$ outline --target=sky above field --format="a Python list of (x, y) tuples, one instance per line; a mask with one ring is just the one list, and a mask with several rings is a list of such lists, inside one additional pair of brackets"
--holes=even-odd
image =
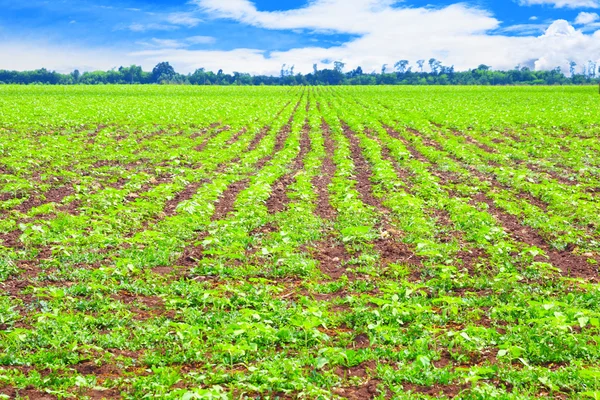
[(62, 72), (107, 69), (136, 63), (148, 71), (158, 62), (169, 61), (178, 72), (186, 73), (202, 67), (215, 71), (278, 74), (283, 64), (294, 65), (297, 72), (310, 72), (316, 63), (321, 68), (332, 67), (333, 60), (345, 62), (347, 70), (361, 66), (365, 72), (380, 71), (383, 64), (392, 64), (404, 58), (414, 67), (417, 60), (435, 58), (460, 70), (473, 68), (483, 63), (498, 69), (508, 69), (518, 65), (539, 69), (552, 69), (558, 66), (567, 74), (570, 60), (578, 63), (578, 72), (587, 60), (600, 60), (600, 0), (477, 0), (464, 2), (409, 0), (256, 0), (70, 0), (30, 1), (0, 0), (0, 69), (26, 70), (44, 67)]

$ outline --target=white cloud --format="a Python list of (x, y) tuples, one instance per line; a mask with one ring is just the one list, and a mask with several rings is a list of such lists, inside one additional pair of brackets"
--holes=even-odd
[(552, 5), (557, 8), (600, 8), (600, 1), (596, 0), (520, 0), (518, 4), (525, 5)]
[[(494, 28), (499, 24), (488, 12), (475, 8), (470, 8), (463, 4), (455, 4), (441, 9), (419, 8), (393, 8), (394, 0), (314, 0), (307, 6), (296, 10), (267, 12), (257, 10), (253, 3), (247, 0), (193, 0), (202, 10), (216, 17), (233, 19), (251, 25), (271, 29), (311, 29), (321, 31), (331, 31), (355, 34), (369, 34), (375, 29), (381, 31), (390, 29), (394, 31), (405, 24), (416, 28), (419, 24), (414, 21), (423, 21), (432, 24), (419, 27), (419, 31), (430, 32), (442, 24), (457, 33), (480, 32)], [(471, 26), (462, 25), (467, 19)]]
[(179, 29), (178, 26), (159, 23), (149, 23), (145, 24), (141, 23), (132, 23), (126, 28), (134, 32), (158, 31), (167, 31)]
[(3, 57), (0, 63), (0, 69), (15, 70), (31, 70), (45, 68), (65, 73), (77, 69), (81, 71), (106, 70), (123, 65), (129, 65), (138, 61), (121, 49), (108, 49), (88, 48), (69, 46), (59, 46), (43, 41), (32, 43), (21, 41), (8, 41), (2, 40), (0, 44), (0, 54), (10, 54), (12, 57)]
[(538, 17), (536, 16), (532, 16), (528, 19), (532, 21), (537, 21), (538, 19)]
[[(325, 60), (346, 62), (346, 70), (360, 66), (366, 71), (379, 71), (383, 64), (392, 65), (400, 59), (410, 60), (413, 68), (416, 60), (434, 57), (461, 71), (483, 63), (498, 69), (508, 69), (520, 64), (542, 69), (550, 69), (560, 66), (564, 72), (568, 72), (568, 63), (572, 60), (582, 65), (600, 53), (600, 32), (589, 34), (584, 33), (595, 23), (587, 24), (584, 29), (578, 30), (563, 20), (555, 21), (545, 29), (544, 24), (528, 24), (503, 27), (489, 12), (463, 4), (437, 8), (394, 7), (394, 1), (388, 0), (315, 0), (306, 7), (291, 11), (265, 12), (257, 10), (253, 3), (245, 0), (195, 0), (209, 17), (234, 19), (242, 23), (269, 29), (312, 31), (331, 31), (353, 34), (354, 38), (338, 45), (316, 46), (269, 52), (259, 48), (240, 48), (229, 51), (194, 49), (193, 45), (212, 44), (216, 38), (201, 36), (192, 36), (182, 39), (158, 38), (148, 40), (128, 49), (69, 49), (58, 45), (0, 42), (0, 54), (12, 54), (0, 60), (0, 68), (29, 69), (44, 67), (65, 72), (74, 69), (103, 69), (135, 63), (149, 70), (158, 62), (169, 61), (180, 72), (186, 73), (202, 67), (215, 71), (222, 69), (227, 72), (240, 71), (258, 74), (278, 74), (282, 64), (295, 65), (298, 72), (310, 72), (314, 63), (321, 67), (332, 67)], [(138, 31), (153, 29), (178, 29), (175, 25), (156, 24), (140, 24)], [(165, 21), (161, 15), (156, 21)], [(524, 36), (513, 36), (517, 32)]]
[(549, 26), (546, 24), (518, 24), (498, 29), (497, 32), (502, 33), (506, 33), (527, 36), (529, 36), (543, 33)]
[(166, 21), (170, 23), (175, 25), (179, 25), (191, 28), (197, 26), (199, 23), (203, 22), (202, 19), (196, 17), (191, 13), (179, 12), (181, 13), (171, 13), (166, 16)]
[(153, 38), (149, 41), (141, 41), (137, 43), (142, 46), (153, 49), (157, 49), (161, 50), (168, 49), (174, 49), (187, 48), (194, 45), (205, 44), (212, 44), (216, 42), (216, 40), (214, 37), (206, 36), (192, 36), (187, 38), (179, 39), (167, 39)]
[(194, 36), (186, 38), (186, 42), (192, 45), (203, 44), (212, 44), (216, 42), (216, 38), (209, 36)]
[(576, 18), (575, 23), (575, 24), (582, 25), (586, 25), (594, 22), (600, 19), (600, 17), (597, 13), (581, 12), (580, 12)]

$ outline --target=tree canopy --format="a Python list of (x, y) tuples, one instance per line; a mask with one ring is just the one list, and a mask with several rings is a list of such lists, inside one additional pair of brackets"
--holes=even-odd
[[(180, 84), (203, 85), (562, 85), (599, 83), (600, 71), (596, 71), (596, 64), (591, 62), (583, 67), (583, 73), (576, 73), (576, 63), (570, 63), (570, 77), (565, 76), (559, 68), (549, 71), (537, 71), (519, 66), (507, 71), (494, 70), (489, 66), (482, 64), (476, 68), (465, 71), (455, 71), (453, 66), (444, 66), (441, 61), (432, 58), (427, 61), (423, 60), (416, 61), (416, 71), (408, 60), (400, 60), (394, 64), (394, 71), (385, 63), (379, 72), (364, 73), (361, 67), (344, 72), (345, 63), (338, 61), (333, 62), (333, 68), (319, 70), (315, 64), (311, 73), (303, 74), (294, 72), (294, 66), (282, 65), (280, 76), (256, 75), (240, 72), (227, 74), (220, 70), (216, 73), (201, 68), (189, 74), (180, 74), (167, 62), (158, 63), (151, 72), (142, 71), (142, 67), (134, 65), (106, 71), (81, 72), (76, 70), (69, 74), (63, 74), (43, 68), (32, 71), (16, 71), (0, 70), (0, 84), (85, 84), (89, 85), (104, 84)], [(426, 63), (429, 67), (429, 71), (424, 71)]]

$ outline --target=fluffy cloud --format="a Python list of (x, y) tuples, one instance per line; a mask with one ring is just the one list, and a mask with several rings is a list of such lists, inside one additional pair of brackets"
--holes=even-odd
[(597, 13), (581, 12), (581, 14), (580, 12), (576, 18), (575, 23), (575, 24), (582, 25), (586, 25), (594, 22), (600, 19), (600, 17)]
[(227, 72), (240, 71), (258, 74), (278, 74), (282, 64), (295, 65), (298, 72), (310, 72), (314, 63), (321, 67), (330, 67), (333, 60), (344, 61), (348, 69), (360, 66), (367, 72), (380, 70), (383, 64), (392, 65), (400, 59), (410, 60), (413, 68), (416, 60), (434, 57), (461, 71), (484, 63), (498, 69), (507, 69), (519, 64), (539, 69), (552, 69), (559, 66), (567, 73), (570, 60), (582, 65), (590, 59), (595, 60), (600, 52), (600, 32), (589, 34), (595, 23), (585, 24), (585, 29), (577, 30), (564, 19), (548, 24), (526, 24), (499, 28), (502, 24), (487, 11), (461, 3), (439, 8), (397, 6), (394, 0), (313, 0), (308, 6), (294, 10), (271, 12), (260, 11), (248, 0), (195, 0), (204, 14), (203, 18), (225, 18), (265, 29), (334, 32), (353, 34), (354, 38), (333, 47), (316, 46), (269, 52), (259, 48), (241, 48), (230, 50), (198, 50), (191, 46), (214, 43), (213, 37), (197, 36), (176, 39), (165, 37), (138, 42), (137, 48), (103, 50), (85, 49), (72, 49), (49, 45), (35, 46), (20, 43), (0, 42), (0, 54), (11, 54), (10, 60), (3, 60), (0, 68), (29, 69), (43, 66), (62, 71), (74, 69), (103, 69), (136, 63), (150, 70), (157, 62), (170, 61), (177, 71), (186, 73), (202, 67), (215, 71), (221, 69)]
[(126, 27), (130, 30), (134, 32), (158, 31), (167, 31), (179, 29), (178, 26), (160, 23), (149, 23), (145, 24), (139, 23), (133, 23)]
[(124, 65), (130, 65), (139, 60), (129, 56), (125, 50), (112, 48), (108, 49), (88, 48), (73, 46), (59, 46), (45, 41), (34, 43), (20, 41), (0, 40), (0, 54), (10, 54), (10, 57), (3, 57), (0, 63), (0, 69), (15, 70), (32, 70), (44, 67), (50, 70), (54, 70), (65, 73), (77, 69), (81, 71), (100, 70), (107, 70)]
[(600, 8), (600, 1), (596, 0), (520, 0), (518, 4), (525, 5), (552, 5), (557, 8)]
[[(188, 12), (176, 12), (165, 14), (157, 13), (146, 13), (146, 17), (150, 17), (150, 22), (135, 22), (125, 27), (125, 28), (134, 32), (159, 31), (167, 31), (180, 29), (181, 27), (188, 28), (193, 28), (200, 24), (203, 20), (197, 17), (194, 13)], [(130, 10), (138, 10), (136, 9), (127, 9)], [(118, 29), (124, 29), (122, 27)]]
[(194, 27), (201, 23), (202, 19), (198, 18), (191, 13), (179, 12), (181, 13), (171, 13), (166, 16), (166, 21), (170, 23), (175, 25), (179, 25), (187, 27)]
[(212, 44), (216, 42), (216, 40), (214, 37), (206, 36), (192, 36), (187, 38), (179, 39), (165, 39), (153, 38), (148, 41), (141, 41), (137, 43), (143, 46), (149, 48), (162, 50), (171, 49), (187, 48), (194, 45), (208, 44)]
[(502, 33), (511, 33), (517, 35), (527, 36), (538, 35), (544, 32), (548, 28), (548, 24), (518, 24), (499, 29), (498, 28), (497, 32)]
[[(296, 65), (296, 70), (309, 71), (313, 62), (323, 66), (322, 60), (341, 60), (351, 68), (361, 65), (365, 71), (379, 70), (382, 64), (392, 64), (399, 59), (417, 60), (434, 57), (461, 70), (485, 63), (499, 69), (511, 68), (518, 64), (544, 69), (560, 67), (567, 72), (570, 59), (582, 63), (599, 50), (596, 37), (575, 30), (567, 21), (559, 20), (551, 24), (524, 24), (498, 29), (500, 22), (487, 12), (461, 3), (441, 8), (421, 8), (395, 7), (395, 0), (314, 0), (307, 6), (296, 10), (269, 12), (259, 11), (249, 0), (195, 0), (197, 5), (212, 18), (229, 18), (246, 24), (269, 29), (302, 29), (340, 32), (360, 35), (361, 36), (338, 47), (293, 49), (285, 52), (274, 52), (261, 63), (263, 72), (276, 73), (280, 64)], [(594, 6), (598, 2), (589, 0), (528, 0), (529, 4), (546, 3), (561, 7)], [(518, 37), (501, 35), (518, 33), (526, 36)]]
[[(468, 7), (463, 4), (455, 4), (442, 9), (420, 8), (394, 8), (393, 5), (398, 1), (386, 0), (315, 0), (305, 7), (293, 10), (269, 12), (258, 11), (253, 3), (247, 0), (194, 0), (201, 9), (214, 17), (232, 19), (254, 26), (270, 29), (310, 29), (320, 31), (330, 31), (354, 34), (369, 34), (376, 30), (382, 32), (388, 30), (396, 31), (403, 26), (430, 33), (447, 28), (453, 33), (467, 33), (480, 32), (497, 27), (498, 23), (487, 11)], [(469, 22), (468, 26), (462, 23)]]

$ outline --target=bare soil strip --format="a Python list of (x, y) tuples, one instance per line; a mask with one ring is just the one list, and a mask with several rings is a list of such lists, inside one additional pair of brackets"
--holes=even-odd
[(305, 125), (300, 141), (300, 150), (291, 167), (291, 172), (283, 176), (276, 181), (273, 186), (271, 195), (266, 203), (269, 213), (275, 213), (283, 211), (291, 200), (287, 195), (287, 189), (294, 181), (296, 174), (304, 168), (304, 159), (306, 155), (310, 150), (311, 146), (310, 139), (308, 133), (309, 127)]
[[(536, 165), (532, 163), (519, 160), (508, 160), (514, 166), (520, 166), (525, 163), (527, 168), (539, 174), (546, 174), (557, 181), (561, 184), (569, 186), (575, 186), (581, 183), (576, 180), (570, 180), (560, 175), (556, 172), (544, 167)], [(476, 146), (487, 153), (494, 154), (499, 154), (498, 150), (481, 143), (467, 134), (456, 130), (452, 130), (453, 134), (464, 138), (467, 142)], [(570, 175), (577, 176), (578, 174), (570, 168), (560, 165), (560, 168)]]
[(200, 152), (204, 151), (211, 139), (215, 137), (220, 133), (224, 131), (229, 129), (229, 126), (225, 126), (227, 127), (223, 127), (223, 129), (215, 129), (206, 136), (200, 145), (196, 146), (194, 149), (199, 152)]
[(409, 246), (400, 241), (397, 237), (399, 233), (391, 225), (389, 218), (390, 210), (383, 206), (381, 200), (373, 196), (372, 184), (371, 181), (372, 173), (371, 166), (367, 161), (363, 155), (359, 140), (354, 132), (352, 132), (348, 126), (344, 124), (343, 126), (345, 136), (350, 140), (351, 157), (355, 166), (355, 172), (357, 184), (356, 189), (360, 193), (364, 203), (373, 207), (378, 211), (382, 218), (379, 229), (386, 232), (390, 237), (376, 239), (373, 243), (380, 256), (381, 266), (385, 267), (391, 263), (402, 263), (414, 266), (418, 266), (421, 264), (419, 259)]
[(563, 274), (570, 277), (581, 278), (592, 281), (599, 281), (598, 267), (589, 263), (587, 260), (595, 257), (585, 257), (574, 254), (568, 251), (559, 251), (549, 246), (541, 235), (532, 228), (524, 225), (514, 216), (504, 212), (495, 206), (493, 200), (489, 198), (484, 194), (480, 193), (473, 197), (472, 202), (482, 202), (488, 205), (488, 210), (496, 219), (500, 221), (505, 230), (517, 241), (523, 242), (537, 247), (543, 250), (549, 258), (548, 260), (540, 256), (536, 257), (536, 261), (545, 262), (549, 261), (553, 265), (561, 270)]
[[(336, 145), (331, 136), (331, 130), (322, 118), (321, 131), (323, 135), (325, 154), (321, 167), (321, 175), (314, 177), (312, 183), (317, 195), (317, 202), (315, 212), (317, 216), (327, 221), (333, 221), (337, 216), (337, 212), (331, 204), (329, 200), (329, 188), (336, 171), (336, 166), (333, 160)], [(349, 261), (352, 257), (347, 252), (343, 244), (335, 241), (330, 235), (325, 240), (315, 244), (311, 255), (317, 261), (321, 272), (328, 276), (333, 280), (337, 280), (346, 274), (346, 269), (340, 267)], [(317, 104), (319, 111), (321, 107)]]
[[(250, 177), (246, 177), (245, 179), (239, 180), (229, 185), (227, 189), (222, 193), (215, 203), (215, 209), (211, 217), (211, 221), (217, 221), (223, 219), (234, 210), (235, 202), (240, 192), (248, 188), (250, 181)], [(258, 161), (254, 169), (254, 175), (283, 148), (286, 140), (291, 130), (290, 125), (299, 103), (298, 103), (287, 124), (280, 131), (277, 135), (275, 145), (271, 154)], [(189, 267), (196, 265), (197, 261), (204, 257), (202, 246), (197, 246), (193, 243), (185, 247), (182, 255), (175, 265), (179, 265)], [(207, 236), (208, 232), (200, 232), (196, 240), (197, 242)], [(262, 139), (268, 133), (268, 127), (263, 130), (265, 134), (259, 135)], [(253, 147), (257, 147), (260, 141), (257, 141)]]
[[(462, 167), (466, 169), (481, 181), (489, 183), (493, 187), (502, 190), (510, 191), (513, 190), (518, 190), (511, 187), (498, 181), (495, 176), (489, 176), (479, 171), (473, 166), (463, 162), (442, 148), (439, 143), (423, 137), (421, 133), (412, 129), (408, 129), (414, 134), (422, 138), (425, 145), (436, 148), (439, 151), (444, 153), (447, 157), (452, 159)], [(547, 212), (549, 204), (527, 192), (519, 190), (514, 196), (531, 204), (541, 209), (542, 211)], [(593, 226), (580, 226), (581, 229), (591, 236), (594, 236)], [(496, 166), (501, 167), (501, 165), (497, 165)]]
[(171, 199), (166, 202), (164, 207), (163, 212), (166, 216), (172, 216), (176, 214), (176, 209), (179, 204), (192, 198), (196, 193), (198, 189), (203, 184), (207, 181), (200, 181), (187, 185), (183, 191), (179, 192)]
[[(598, 281), (598, 268), (587, 262), (587, 259), (592, 257), (584, 257), (565, 251), (559, 251), (551, 247), (537, 231), (530, 227), (523, 225), (516, 217), (501, 210), (494, 205), (494, 201), (483, 193), (479, 193), (471, 199), (474, 202), (482, 202), (488, 204), (488, 210), (500, 223), (508, 234), (515, 240), (542, 249), (547, 254), (552, 265), (560, 269), (564, 275), (571, 277), (582, 278), (593, 281)], [(388, 128), (388, 134), (402, 142), (416, 159), (423, 160), (431, 165), (424, 156), (417, 151), (398, 133)], [(444, 174), (429, 167), (430, 172), (442, 180), (443, 184), (450, 184), (454, 182), (454, 178), (449, 174)], [(549, 261), (539, 256), (538, 255), (538, 261)]]
[(241, 135), (242, 135), (247, 132), (247, 128), (245, 127), (244, 127), (229, 139), (226, 143), (226, 145), (231, 145), (237, 141)]
[(372, 174), (370, 165), (363, 156), (359, 141), (355, 133), (351, 131), (347, 125), (343, 124), (344, 134), (349, 140), (350, 142), (351, 157), (354, 165), (354, 174), (357, 182), (356, 189), (361, 195), (363, 202), (375, 208), (384, 215), (390, 212), (381, 205), (381, 200), (374, 197), (372, 193), (372, 185), (371, 180)]
[(256, 148), (259, 144), (264, 138), (267, 134), (269, 130), (268, 126), (264, 128), (252, 139), (247, 149), (247, 151), (252, 151), (256, 149)]
[[(455, 256), (459, 259), (463, 261), (463, 265), (472, 276), (475, 272), (475, 265), (482, 262), (488, 258), (488, 254), (482, 249), (474, 247), (465, 249), (470, 246), (465, 243), (464, 235), (455, 229), (453, 224), (447, 211), (438, 209), (434, 209), (430, 211), (439, 223), (439, 227), (444, 227), (444, 231), (437, 239), (441, 242), (446, 242), (453, 239), (460, 243), (465, 244), (460, 252)], [(410, 182), (411, 173), (400, 167), (397, 161), (392, 156), (388, 147), (381, 143), (377, 137), (371, 137), (380, 144), (382, 151), (382, 157), (390, 162), (394, 167), (396, 174), (406, 185), (404, 189), (407, 193), (412, 194), (412, 185)], [(411, 263), (419, 265), (421, 261), (420, 258), (413, 253), (408, 260), (415, 260)], [(412, 250), (405, 244), (401, 243), (404, 247), (403, 249), (405, 253), (412, 253)], [(453, 193), (448, 193), (448, 197), (456, 197)], [(383, 260), (386, 254), (382, 254)]]
[(73, 188), (68, 186), (61, 186), (63, 187), (53, 188), (42, 194), (46, 198), (42, 200), (41, 196), (36, 195), (32, 195), (29, 199), (19, 205), (14, 209), (22, 213), (26, 213), (33, 208), (49, 203), (59, 203), (66, 197), (73, 194), (74, 192)]
[(235, 202), (239, 193), (247, 188), (249, 184), (249, 179), (242, 179), (244, 180), (237, 181), (228, 186), (228, 187), (221, 195), (215, 204), (215, 209), (213, 214), (211, 218), (212, 221), (216, 221), (224, 218), (228, 214), (233, 211)]
[(336, 171), (336, 167), (333, 161), (333, 157), (335, 149), (335, 144), (332, 138), (330, 129), (324, 121), (322, 121), (321, 129), (324, 139), (324, 144), (326, 155), (323, 161), (321, 169), (321, 175), (314, 178), (313, 181), (313, 186), (318, 194), (317, 206), (315, 211), (318, 216), (325, 220), (331, 220), (335, 219), (337, 212), (332, 206), (329, 201), (329, 192), (328, 188)]
[(220, 123), (213, 123), (207, 128), (206, 128), (199, 132), (190, 135), (190, 138), (193, 139), (203, 136), (204, 134), (210, 130), (214, 129), (221, 125)]
[[(237, 181), (232, 184), (223, 192), (215, 205), (215, 211), (212, 217), (213, 222), (214, 221), (222, 219), (234, 209), (235, 200), (240, 192), (247, 188), (250, 183), (250, 179), (247, 178), (240, 181)], [(277, 135), (275, 145), (272, 153), (258, 161), (255, 167), (255, 172), (251, 175), (254, 175), (268, 163), (277, 153), (283, 149), (286, 140), (291, 130), (290, 125), (293, 115), (287, 125), (285, 125)], [(255, 146), (259, 146), (257, 142)]]

